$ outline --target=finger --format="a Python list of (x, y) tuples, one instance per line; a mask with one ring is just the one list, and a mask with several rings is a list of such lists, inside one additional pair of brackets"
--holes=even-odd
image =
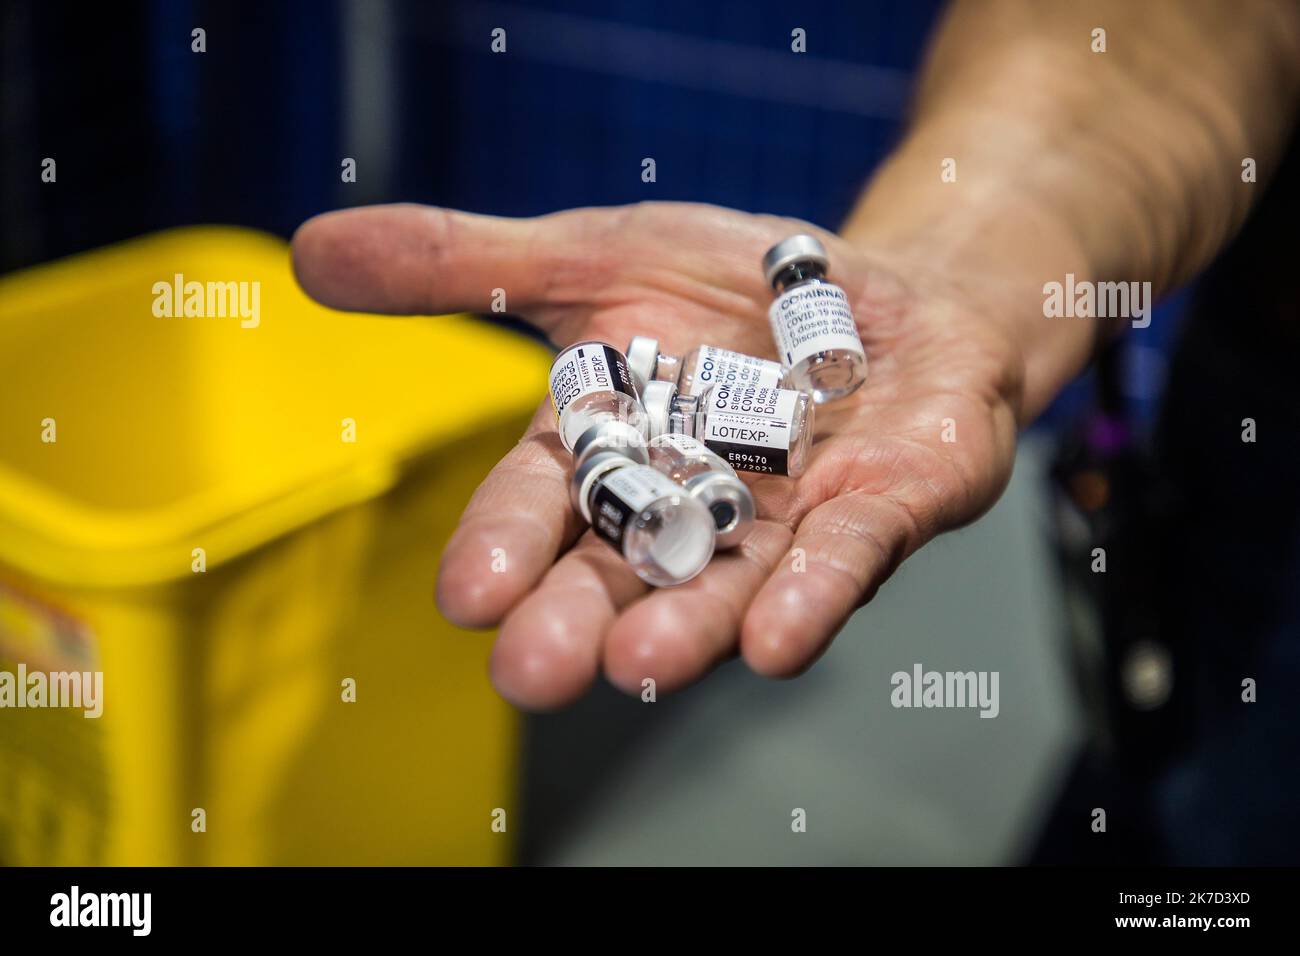
[(526, 311), (542, 301), (559, 252), (565, 248), (561, 218), (509, 219), (401, 203), (338, 211), (316, 216), (299, 227), (292, 240), (293, 267), (300, 284), (309, 295), (332, 308), (396, 314), (435, 314), (458, 311), (489, 311), (499, 290), (503, 290), (509, 311)]
[(511, 611), (503, 623), (493, 650), (490, 665), (493, 683), (504, 698), (527, 710), (549, 710), (568, 704), (583, 694), (599, 674), (602, 643), (607, 629), (620, 610), (648, 590), (617, 551), (590, 532), (550, 570), (540, 585)]
[(642, 693), (644, 679), (654, 679), (656, 692), (671, 692), (695, 682), (718, 664), (735, 654), (740, 625), (751, 599), (788, 548), (792, 537), (786, 525), (762, 520), (736, 549), (719, 553), (699, 576), (680, 586), (657, 590), (630, 606), (614, 623), (605, 641), (604, 666), (606, 676), (616, 686), (630, 694)]
[(559, 553), (577, 537), (583, 525), (570, 504), (569, 492), (572, 458), (563, 448), (554, 425), (554, 413), (548, 401), (540, 407), (520, 442), (496, 465), (475, 491), (443, 553), (437, 583), (437, 604), (449, 621), (464, 627), (494, 626), (541, 578)]
[(873, 596), (877, 588), (925, 536), (906, 508), (885, 496), (855, 492), (829, 500), (809, 512), (800, 525), (791, 549), (781, 560), (750, 606), (742, 627), (741, 652), (747, 663), (758, 673), (773, 677), (797, 675), (813, 663), (854, 610)]

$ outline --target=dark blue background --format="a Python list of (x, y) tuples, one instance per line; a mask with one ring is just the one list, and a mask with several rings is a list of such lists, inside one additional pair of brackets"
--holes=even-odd
[[(286, 236), (304, 219), (323, 210), (370, 202), (419, 201), (502, 215), (532, 215), (566, 207), (657, 200), (693, 200), (802, 218), (837, 228), (872, 169), (901, 134), (913, 74), (942, 5), (938, 0), (820, 3), (552, 0), (524, 3), (281, 0), (272, 4), (170, 0), (94, 6), (34, 0), (12, 0), (4, 6), (1, 269), (12, 269), (177, 224), (221, 222), (252, 226)], [(1134, 390), (1142, 414), (1159, 382), (1169, 311), (1142, 338)], [(40, 160), (49, 155), (58, 160), (58, 187), (39, 183)], [(342, 184), (339, 164), (345, 155), (358, 159), (358, 182)], [(1076, 388), (1053, 410), (1052, 421), (1074, 409), (1084, 392)], [(191, 53), (190, 30), (206, 29), (207, 53)], [(806, 30), (807, 54), (791, 53), (791, 30)], [(495, 27), (507, 30), (507, 53), (490, 52)], [(641, 161), (655, 158), (657, 182), (641, 182)]]

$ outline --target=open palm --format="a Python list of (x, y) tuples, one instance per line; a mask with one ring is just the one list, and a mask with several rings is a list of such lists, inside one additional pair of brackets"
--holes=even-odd
[[(846, 401), (817, 410), (817, 441), (807, 471), (798, 479), (749, 476), (761, 519), (741, 547), (718, 555), (699, 577), (678, 587), (653, 591), (640, 581), (617, 553), (584, 529), (568, 502), (572, 457), (561, 447), (549, 401), (544, 401), (527, 432), (481, 484), (443, 555), (437, 598), (446, 617), (466, 627), (501, 626), (492, 659), (493, 680), (502, 694), (523, 708), (558, 707), (578, 697), (601, 673), (628, 692), (639, 692), (648, 677), (664, 692), (690, 683), (739, 651), (755, 671), (774, 676), (797, 674), (815, 660), (847, 618), (909, 554), (937, 534), (974, 518), (992, 503), (1010, 476), (1024, 369), (1019, 349), (1000, 323), (976, 314), (932, 279), (884, 267), (836, 236), (802, 222), (692, 204), (644, 204), (628, 207), (574, 210), (534, 219), (498, 219), (418, 206), (384, 206), (327, 214), (305, 223), (293, 240), (295, 270), (308, 294), (337, 309), (426, 314), (488, 309), (494, 289), (505, 289), (508, 305), (560, 345), (583, 339), (600, 339), (623, 349), (633, 334), (653, 335), (673, 355), (705, 343), (774, 358), (760, 258), (773, 243), (797, 231), (818, 235), (830, 254), (831, 276), (849, 295), (869, 359), (868, 383)], [(488, 573), (497, 547), (508, 554), (505, 573)]]

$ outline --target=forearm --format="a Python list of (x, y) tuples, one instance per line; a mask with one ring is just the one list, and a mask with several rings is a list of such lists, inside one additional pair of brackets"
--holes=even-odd
[[(1295, 107), (1300, 56), (1300, 6), (1289, 0), (1229, 4), (1220, 2), (1105, 2), (1084, 4), (1031, 0), (955, 3), (938, 34), (926, 64), (909, 133), (869, 186), (843, 231), (847, 237), (863, 246), (946, 278), (1007, 322), (1015, 322), (1027, 365), (1023, 420), (1032, 417), (1087, 360), (1096, 337), (1118, 323), (1044, 320), (1042, 284), (1074, 274), (1078, 280), (1148, 280), (1157, 295), (1201, 269), (1240, 225), (1282, 150)], [(1242, 182), (1242, 160), (1256, 160), (1260, 183)], [(1105, 28), (1107, 52), (1092, 52), (1092, 30)]]

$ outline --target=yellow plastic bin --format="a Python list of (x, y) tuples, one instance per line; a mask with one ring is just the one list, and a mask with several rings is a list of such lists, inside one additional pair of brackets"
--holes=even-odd
[(493, 864), (508, 860), (510, 835), (493, 830), (494, 810), (512, 808), (516, 733), (513, 711), (492, 692), (485, 672), (489, 638), (459, 632), (437, 614), (431, 594), (438, 555), (477, 480), (515, 439), (544, 388), (548, 358), (541, 347), (467, 317), (408, 320), (337, 314), (314, 304), (296, 287), (285, 242), (242, 229), (197, 227), (170, 231), (0, 279), (0, 674), (86, 674), (102, 673), (102, 716), (69, 707), (0, 707), (0, 864)]

